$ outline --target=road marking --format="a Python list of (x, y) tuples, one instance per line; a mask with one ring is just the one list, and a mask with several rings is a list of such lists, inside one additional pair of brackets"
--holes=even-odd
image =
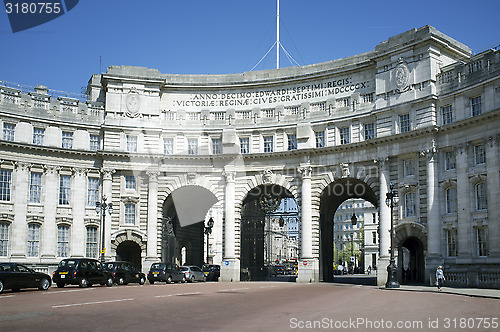
[(0, 296), (0, 298), (5, 298), (14, 297), (17, 295), (2, 295), (4, 296)]
[(42, 293), (46, 295), (49, 294), (54, 294), (63, 293), (74, 292), (87, 291), (94, 290), (94, 288), (88, 288), (86, 289), (82, 289), (66, 290), (54, 291)]
[(236, 288), (234, 289), (227, 289), (217, 291), (219, 292), (223, 292), (236, 291), (243, 290), (247, 290), (250, 288)]
[(273, 288), (278, 286), (262, 286), (258, 288), (264, 289), (262, 288)]
[(60, 308), (78, 306), (87, 305), (100, 304), (118, 302), (129, 301), (133, 301), (134, 299), (132, 298), (130, 299), (122, 299), (105, 301), (101, 301), (82, 303), (71, 304), (61, 305), (53, 305), (52, 308)]
[(176, 294), (160, 295), (154, 297), (156, 298), (170, 297), (175, 296), (183, 296), (194, 295), (201, 294), (201, 292), (194, 292), (190, 293), (184, 293)]

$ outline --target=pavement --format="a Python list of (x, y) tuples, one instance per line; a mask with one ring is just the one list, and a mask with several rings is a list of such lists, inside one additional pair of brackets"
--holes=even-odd
[(500, 289), (490, 289), (468, 288), (443, 287), (441, 292), (438, 291), (437, 287), (426, 286), (410, 285), (401, 285), (400, 288), (390, 288), (380, 287), (380, 289), (391, 291), (399, 291), (422, 292), (429, 292), (450, 294), (461, 295), (473, 297), (489, 298), (493, 298), (500, 299)]

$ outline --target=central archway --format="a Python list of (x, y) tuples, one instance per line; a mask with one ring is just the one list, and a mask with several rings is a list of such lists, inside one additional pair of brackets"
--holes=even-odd
[(376, 195), (370, 184), (355, 178), (342, 178), (330, 183), (322, 192), (320, 199), (320, 281), (333, 281), (334, 245), (333, 226), (335, 213), (340, 205), (346, 200), (354, 198), (360, 198), (369, 202), (378, 209), (378, 200)]
[(299, 235), (298, 228), (299, 221), (297, 204), (294, 196), (289, 190), (281, 186), (272, 184), (265, 184), (254, 188), (248, 193), (243, 201), (241, 212), (241, 273), (240, 280), (267, 280), (271, 278), (294, 273), (297, 260)]

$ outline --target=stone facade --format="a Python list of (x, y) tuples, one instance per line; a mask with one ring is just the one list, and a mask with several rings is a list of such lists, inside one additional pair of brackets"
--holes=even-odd
[(167, 257), (179, 259), (183, 247), (187, 261), (203, 262), (203, 220), (212, 217), (216, 223), (209, 240), (211, 260), (222, 263), (221, 281), (240, 280), (241, 237), (241, 213), (249, 193), (258, 188), (278, 188), (298, 201), (300, 209), (300, 254), (297, 282), (314, 282), (330, 279), (333, 254), (333, 213), (348, 198), (363, 198), (376, 206), (379, 217), (378, 283), (384, 285), (389, 257), (391, 215), (384, 199), (392, 182), (401, 198), (393, 216), (396, 233), (394, 239), (401, 281), (431, 282), (436, 265), (443, 265), (451, 283), (497, 288), (500, 284), (500, 208), (494, 202), (500, 191), (499, 157), (500, 113), (500, 52), (493, 49), (474, 55), (469, 48), (427, 25), (395, 36), (377, 45), (373, 51), (351, 57), (308, 66), (226, 75), (167, 75), (146, 67), (110, 66), (105, 74), (92, 76), (87, 86), (87, 101), (51, 96), (45, 87), (37, 87), (35, 93), (1, 85), (0, 124), (2, 128), (0, 190), (0, 257), (5, 260), (23, 262), (50, 271), (62, 257), (99, 256), (102, 219), (95, 211), (95, 201), (104, 196), (113, 204), (113, 212), (105, 217), (104, 230), (105, 259), (127, 259), (147, 270), (151, 263)]

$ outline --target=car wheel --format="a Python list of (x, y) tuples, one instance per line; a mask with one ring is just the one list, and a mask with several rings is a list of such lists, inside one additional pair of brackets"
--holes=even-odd
[(113, 280), (110, 276), (107, 280), (106, 285), (108, 287), (112, 287), (113, 285)]
[(193, 284), (196, 280), (195, 279), (195, 276), (192, 276), (191, 281)]
[(80, 288), (84, 288), (88, 287), (88, 281), (87, 279), (83, 277), (84, 278), (81, 278), (79, 282), (79, 286)]
[(154, 284), (156, 282), (153, 280), (149, 280), (150, 285), (151, 284)]
[(118, 283), (120, 285), (126, 284), (125, 283), (125, 282), (123, 278), (119, 278)]
[(50, 281), (46, 278), (42, 278), (38, 286), (38, 289), (41, 290), (47, 290), (50, 286)]
[(62, 288), (66, 285), (63, 283), (58, 283), (56, 284), (58, 288)]
[(171, 284), (172, 282), (172, 277), (170, 276), (169, 275), (166, 281), (167, 284)]
[(186, 283), (187, 281), (184, 275), (181, 280), (181, 283)]
[(144, 285), (145, 284), (145, 280), (142, 276), (139, 281), (140, 286), (141, 285)]
[(206, 276), (203, 276), (203, 280), (201, 281), (206, 282)]
[(2, 293), (4, 289), (4, 286), (2, 281), (0, 279), (0, 293)]

